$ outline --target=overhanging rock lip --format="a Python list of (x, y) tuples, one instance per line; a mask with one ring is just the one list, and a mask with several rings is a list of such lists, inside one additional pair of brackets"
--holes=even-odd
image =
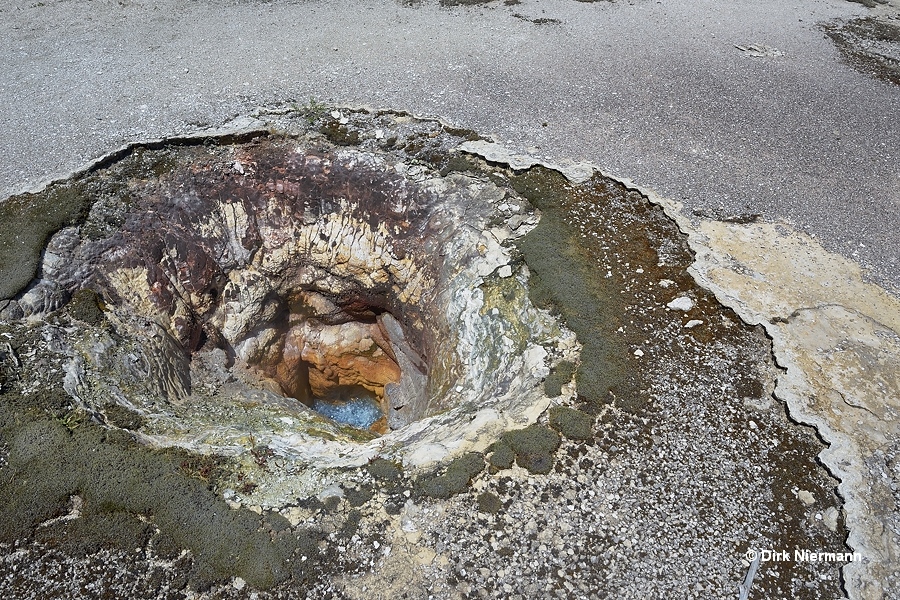
[(232, 141), (243, 141), (255, 137), (270, 134), (267, 123), (250, 115), (233, 119), (219, 126), (190, 132), (127, 142), (115, 149), (101, 155), (81, 166), (70, 171), (51, 175), (32, 185), (22, 187), (13, 191), (0, 201), (20, 195), (41, 193), (54, 184), (59, 184), (71, 179), (85, 176), (97, 171), (127, 156), (138, 148), (156, 149), (168, 144), (193, 144), (211, 140), (220, 140), (223, 144)]
[(499, 143), (479, 140), (477, 141), (468, 141), (460, 145), (458, 150), (479, 156), (490, 162), (505, 164), (515, 171), (526, 170), (534, 166), (543, 166), (561, 173), (572, 182), (578, 184), (586, 182), (597, 173), (603, 174), (599, 168), (588, 162), (580, 162), (568, 164), (557, 164), (538, 159), (529, 155), (519, 154), (509, 150)]
[[(127, 157), (139, 149), (158, 149), (168, 145), (198, 145), (214, 139), (223, 144), (244, 141), (268, 134), (263, 122), (251, 117), (242, 117), (218, 127), (190, 133), (130, 142), (95, 159), (67, 174), (54, 176), (32, 187), (27, 187), (0, 200), (0, 205), (13, 199), (43, 193), (55, 185), (62, 185), (67, 181), (75, 181), (86, 177)], [(35, 256), (27, 259), (21, 273), (9, 277), (0, 294), (0, 301), (11, 300), (26, 290), (38, 272), (40, 258)], [(47, 227), (45, 243), (61, 227), (66, 227), (65, 223), (57, 223), (57, 228)], [(10, 275), (5, 269), (3, 275)]]

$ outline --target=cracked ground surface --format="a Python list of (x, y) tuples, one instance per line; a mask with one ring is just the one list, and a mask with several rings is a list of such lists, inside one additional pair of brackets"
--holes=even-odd
[[(888, 598), (898, 595), (897, 550), (897, 300), (871, 282), (897, 289), (897, 87), (855, 69), (817, 28), (836, 19), (896, 17), (892, 3), (869, 8), (841, 1), (756, 4), (751, 8), (724, 3), (552, 3), (466, 7), (383, 5), (228, 2), (192, 4), (173, 2), (8, 3), (2, 7), (4, 38), (2, 181), (7, 194), (39, 183), (127, 142), (218, 124), (261, 105), (307, 105), (309, 97), (398, 108), (442, 116), (547, 160), (589, 160), (684, 204), (672, 207), (699, 260), (691, 273), (746, 321), (761, 325), (772, 338), (778, 367), (756, 367), (766, 399), (772, 384), (794, 419), (815, 425), (830, 445), (820, 458), (841, 481), (842, 510), (826, 471), (813, 461), (821, 446), (809, 432), (786, 421), (780, 403), (748, 402), (734, 384), (736, 357), (769, 361), (766, 341), (730, 317), (740, 334), (726, 343), (668, 325), (654, 327), (633, 346), (645, 359), (643, 415), (608, 408), (614, 427), (599, 418), (589, 442), (564, 441), (556, 459), (562, 470), (538, 478), (516, 469), (478, 475), (464, 493), (448, 501), (406, 501), (409, 481), (379, 487), (369, 480), (347, 480), (349, 489), (374, 489), (363, 505), (297, 506), (291, 518), (313, 519), (337, 538), (359, 510), (359, 530), (345, 543), (325, 543), (335, 571), (304, 586), (260, 593), (241, 579), (208, 589), (207, 596), (390, 596), (389, 581), (403, 582), (401, 596), (578, 594), (731, 596), (746, 571), (740, 551), (798, 536), (825, 551), (844, 537), (870, 564), (844, 573), (851, 597)], [(103, 547), (75, 554), (61, 539), (28, 540), (6, 548), (4, 583), (11, 597), (184, 596), (192, 558), (173, 549)], [(751, 597), (817, 597), (840, 593), (834, 568), (770, 564), (762, 568)], [(587, 233), (603, 228), (594, 215), (573, 209)], [(658, 280), (647, 270), (631, 284), (651, 288)], [(678, 576), (699, 564), (704, 577), (685, 582)], [(669, 550), (686, 542), (695, 555), (672, 557)], [(712, 461), (722, 465), (703, 478), (694, 467)], [(739, 49), (754, 45), (779, 51), (754, 56)], [(671, 390), (693, 393), (697, 411), (685, 410), (686, 397)], [(658, 347), (680, 355), (679, 361), (660, 360)], [(784, 474), (804, 474), (810, 480), (790, 485)], [(792, 451), (774, 452), (768, 432)], [(694, 531), (695, 520), (713, 525), (706, 535)], [(684, 356), (695, 366), (682, 378)], [(601, 268), (616, 261), (597, 256)]]

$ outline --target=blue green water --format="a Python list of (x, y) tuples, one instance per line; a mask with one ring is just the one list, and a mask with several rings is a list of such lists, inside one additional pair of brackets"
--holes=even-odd
[(374, 396), (366, 390), (359, 388), (344, 390), (327, 398), (315, 398), (311, 408), (320, 414), (337, 422), (347, 424), (360, 429), (368, 429), (375, 421), (384, 416)]

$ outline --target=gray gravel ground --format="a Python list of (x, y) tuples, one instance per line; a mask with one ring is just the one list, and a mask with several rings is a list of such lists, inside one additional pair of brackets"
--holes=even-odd
[[(120, 0), (13, 0), (0, 5), (0, 196), (66, 172), (124, 142), (215, 124), (260, 106), (314, 98), (408, 110), (417, 114), (436, 115), (553, 159), (587, 160), (685, 203), (689, 209), (719, 217), (751, 212), (788, 220), (820, 237), (827, 246), (859, 259), (883, 282), (900, 283), (895, 231), (900, 227), (899, 88), (850, 68), (820, 28), (822, 22), (870, 13), (863, 5), (839, 0), (765, 0), (750, 3), (695, 0), (582, 3), (571, 0), (528, 1), (447, 8), (434, 2), (354, 1)], [(735, 47), (757, 44), (778, 50), (758, 58)], [(893, 1), (880, 12), (897, 12)]]

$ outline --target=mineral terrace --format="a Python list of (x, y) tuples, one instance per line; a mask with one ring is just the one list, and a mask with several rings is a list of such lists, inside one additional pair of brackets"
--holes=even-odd
[[(693, 224), (675, 216), (679, 208), (583, 165), (556, 167), (509, 154), (476, 134), (398, 113), (310, 106), (257, 114), (225, 130), (127, 146), (68, 178), (4, 201), (0, 257), (0, 591), (14, 598), (736, 598), (756, 551), (787, 551), (792, 559), (760, 564), (751, 598), (889, 598), (897, 589), (897, 407), (871, 396), (897, 397), (898, 323), (872, 320), (873, 309), (897, 316), (895, 300), (856, 278), (843, 306), (824, 304), (816, 289), (776, 263), (779, 229), (749, 222)], [(865, 362), (877, 374), (865, 396), (849, 373)], [(813, 264), (810, 278), (852, 271), (852, 264)], [(794, 550), (830, 553), (843, 560), (794, 561)], [(776, 295), (748, 291), (762, 281), (780, 282)], [(841, 415), (860, 406), (873, 417), (850, 422)], [(843, 356), (839, 370), (823, 354)], [(809, 257), (830, 257), (811, 245)]]

